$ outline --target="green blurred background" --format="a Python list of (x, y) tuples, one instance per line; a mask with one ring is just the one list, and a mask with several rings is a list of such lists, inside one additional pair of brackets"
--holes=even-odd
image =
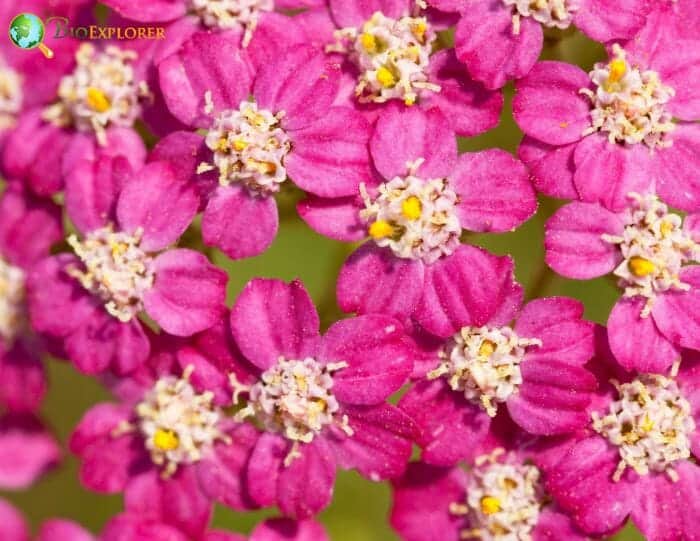
[[(232, 262), (220, 253), (202, 246), (197, 223), (190, 229), (183, 239), (182, 244), (206, 251), (215, 263), (229, 271), (229, 306), (247, 281), (254, 277), (271, 277), (289, 280), (296, 278), (302, 279), (319, 308), (324, 328), (342, 316), (335, 303), (335, 280), (341, 264), (354, 247), (329, 240), (314, 233), (296, 216), (294, 205), (303, 195), (286, 184), (279, 198), (281, 221), (280, 232), (273, 246), (264, 255), (243, 261)], [(496, 235), (466, 235), (463, 241), (480, 245), (498, 254), (510, 254), (515, 258), (517, 278), (525, 287), (528, 298), (546, 295), (565, 295), (577, 298), (585, 303), (587, 318), (603, 324), (619, 292), (609, 278), (579, 283), (553, 275), (543, 263), (543, 225), (560, 204), (552, 200), (542, 199), (536, 216), (516, 232)], [(108, 519), (121, 510), (121, 498), (93, 494), (83, 489), (77, 479), (77, 462), (66, 450), (63, 465), (47, 475), (29, 491), (4, 495), (22, 509), (35, 528), (49, 517), (63, 517), (76, 520), (95, 532), (99, 531)], [(399, 539), (389, 527), (386, 520), (390, 504), (390, 491), (387, 485), (368, 482), (353, 472), (341, 472), (338, 478), (333, 503), (320, 517), (327, 528), (333, 541), (387, 541)], [(43, 410), (46, 419), (64, 445), (72, 428), (91, 405), (110, 397), (96, 381), (78, 373), (64, 362), (48, 359), (48, 368), (51, 385)], [(574, 31), (547, 35), (542, 58), (563, 60), (580, 66), (588, 71), (594, 62), (605, 57), (602, 47)], [(513, 90), (511, 85), (505, 88), (506, 102), (500, 125), (495, 129), (479, 137), (460, 140), (460, 149), (468, 152), (497, 146), (514, 153), (522, 136), (512, 119), (510, 104)], [(261, 518), (272, 515), (274, 511), (241, 514), (219, 507), (215, 512), (214, 526), (247, 533)], [(630, 541), (644, 539), (629, 525), (613, 540)], [(440, 36), (444, 45), (450, 44), (450, 33)]]

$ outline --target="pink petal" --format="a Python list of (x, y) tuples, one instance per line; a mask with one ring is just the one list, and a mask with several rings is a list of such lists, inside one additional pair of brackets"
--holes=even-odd
[(215, 324), (225, 312), (227, 274), (210, 263), (206, 256), (189, 249), (173, 249), (163, 253), (154, 260), (156, 278), (153, 287), (144, 297), (144, 309), (165, 331), (178, 336), (188, 336), (208, 328)]
[(563, 199), (578, 199), (578, 193), (574, 184), (574, 174), (575, 170), (574, 153), (578, 142), (562, 146), (556, 146), (548, 145), (526, 135), (518, 148), (518, 157), (523, 161), (530, 171), (533, 184), (536, 190), (548, 196)]
[(454, 166), (457, 156), (457, 147), (455, 135), (448, 122), (439, 109), (435, 108), (426, 111), (416, 107), (410, 107), (400, 104), (392, 104), (387, 106), (378, 118), (370, 144), (370, 148), (375, 166), (384, 179), (390, 180), (397, 176), (406, 176), (409, 164), (421, 158), (425, 160), (418, 170), (418, 176), (427, 179), (448, 177)]
[(258, 506), (268, 506), (275, 505), (277, 500), (277, 486), (280, 470), (284, 467), (283, 463), (291, 447), (290, 443), (280, 435), (273, 433), (263, 432), (259, 438), (248, 461), (246, 473), (247, 488), (252, 499)]
[(573, 23), (591, 39), (601, 42), (605, 42), (617, 39), (632, 38), (645, 22), (645, 2), (641, 0), (622, 0), (616, 4), (616, 10), (611, 10), (605, 0), (582, 0), (574, 14)]
[(389, 17), (397, 19), (408, 14), (411, 7), (410, 0), (366, 0), (349, 2), (345, 0), (329, 0), (328, 4), (332, 15), (335, 21), (340, 28), (349, 27), (359, 27), (370, 18), (373, 14), (378, 11)]
[(462, 227), (470, 231), (487, 232), (491, 231), (500, 232), (512, 230), (522, 224), (536, 212), (537, 202), (526, 168), (521, 162), (513, 158), (511, 154), (499, 149), (492, 149), (479, 152), (462, 154), (459, 158), (450, 179), (459, 196), (458, 214)]
[(82, 485), (92, 491), (105, 494), (113, 494), (122, 492), (135, 474), (147, 467), (145, 461), (150, 459), (145, 455), (143, 441), (140, 437), (128, 436), (114, 437), (108, 436), (102, 440), (91, 445), (81, 452), (81, 462), (79, 474), (79, 479)]
[(200, 176), (196, 172), (197, 167), (203, 162), (209, 161), (212, 152), (205, 146), (202, 136), (194, 132), (176, 131), (161, 139), (153, 149), (150, 155), (150, 161), (160, 161), (169, 162), (175, 175), (182, 181), (190, 181), (196, 184), (204, 175)]
[(29, 528), (24, 518), (18, 510), (5, 500), (0, 499), (0, 537), (5, 541), (30, 541)]
[(296, 280), (288, 284), (280, 280), (258, 278), (249, 282), (239, 296), (231, 311), (230, 322), (233, 335), (240, 350), (247, 359), (263, 370), (273, 367), (280, 356), (290, 359), (302, 359), (307, 355), (315, 355), (319, 337), (319, 319), (314, 304), (301, 282)]
[(239, 186), (219, 186), (211, 195), (203, 214), (202, 223), (202, 236), (205, 244), (219, 248), (232, 259), (240, 259), (261, 254), (272, 244), (277, 234), (279, 221), (277, 207), (274, 197), (251, 194), (246, 188)]
[(652, 317), (656, 326), (667, 339), (675, 345), (696, 350), (700, 350), (700, 315), (696, 309), (700, 300), (700, 266), (694, 265), (681, 269), (680, 278), (681, 282), (691, 285), (691, 290), (684, 292), (670, 290), (656, 296), (652, 309)]
[(464, 326), (481, 326), (487, 323), (501, 308), (502, 303), (508, 299), (514, 299), (513, 292), (521, 287), (513, 279), (513, 261), (507, 256), (499, 257), (491, 254), (482, 249), (463, 244), (456, 252), (427, 267), (422, 299), (414, 316), (417, 322), (428, 331), (438, 336), (446, 338), (452, 335)]
[(616, 245), (603, 241), (601, 236), (605, 234), (618, 235), (622, 234), (624, 224), (620, 216), (596, 204), (573, 202), (559, 209), (545, 224), (545, 243), (546, 253), (545, 258), (548, 265), (558, 273), (571, 278), (582, 279), (589, 279), (612, 272), (622, 258)]
[(181, 0), (154, 0), (147, 3), (135, 3), (129, 0), (105, 0), (105, 4), (113, 9), (118, 13), (125, 18), (141, 22), (159, 22), (170, 21), (185, 15), (186, 9), (186, 3)]
[(313, 520), (307, 520), (297, 521), (289, 519), (278, 518), (276, 519), (269, 519), (263, 522), (254, 529), (250, 537), (250, 541), (329, 541), (329, 538), (321, 524)]
[[(307, 35), (297, 19), (299, 16), (288, 16), (280, 13), (270, 12), (262, 12), (255, 27), (251, 39), (246, 48), (252, 64), (256, 70), (276, 61), (277, 58), (284, 57), (289, 47), (295, 44), (302, 44), (307, 42)], [(276, 2), (276, 8), (280, 10), (279, 2)]]
[[(691, 413), (694, 419), (698, 419), (700, 415), (700, 354), (697, 352), (685, 352), (680, 367), (677, 379), (683, 397), (690, 403), (691, 409)], [(690, 435), (691, 445), (691, 450), (696, 459), (700, 454), (700, 433), (696, 430)]]
[(79, 525), (70, 521), (57, 519), (51, 519), (43, 523), (43, 524), (36, 538), (37, 541), (95, 541), (95, 537), (90, 533)]
[(308, 197), (297, 204), (297, 210), (301, 218), (316, 232), (333, 239), (348, 242), (358, 241), (364, 238), (366, 234), (366, 227), (359, 216), (359, 209), (363, 207), (358, 197), (348, 197), (329, 199), (312, 196)]
[(149, 521), (139, 516), (127, 513), (118, 515), (108, 522), (100, 537), (100, 541), (189, 541), (187, 536), (176, 529), (165, 524)]
[(37, 411), (46, 392), (48, 384), (44, 365), (35, 345), (28, 341), (16, 340), (12, 347), (0, 354), (0, 403), (8, 410), (14, 412), (22, 412)]
[(591, 125), (590, 100), (578, 91), (590, 87), (590, 79), (584, 71), (577, 67), (563, 62), (545, 61), (536, 64), (527, 76), (516, 83), (516, 94), (513, 101), (513, 112), (515, 120), (527, 135), (547, 144), (564, 145), (580, 140), (584, 131)]
[(569, 516), (557, 508), (556, 505), (548, 505), (541, 510), (538, 517), (536, 526), (532, 532), (532, 537), (533, 541), (558, 541), (562, 540), (573, 541), (588, 541), (589, 537), (576, 527)]
[(341, 268), (336, 288), (338, 303), (341, 309), (346, 312), (367, 313), (382, 313), (403, 320), (413, 312), (421, 297), (423, 282), (424, 267), (421, 262), (397, 258), (387, 249), (379, 249), (372, 243), (366, 243), (353, 253)]
[(654, 157), (655, 171), (657, 176), (658, 188), (658, 193), (664, 201), (673, 206), (688, 211), (695, 211), (700, 209), (700, 181), (696, 173), (700, 165), (700, 127), (695, 124), (678, 124), (676, 128), (670, 137), (673, 141), (672, 146), (658, 151)]
[(40, 423), (35, 417), (21, 415), (5, 415), (0, 421), (0, 486), (4, 490), (26, 489), (31, 485), (41, 476), (60, 462), (62, 452), (57, 441)]

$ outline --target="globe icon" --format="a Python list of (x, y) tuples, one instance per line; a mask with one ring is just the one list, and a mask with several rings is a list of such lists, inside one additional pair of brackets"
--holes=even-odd
[(10, 22), (9, 35), (13, 43), (17, 46), (23, 49), (32, 49), (38, 47), (47, 58), (51, 58), (53, 55), (52, 51), (42, 43), (45, 33), (43, 21), (35, 15), (30, 13), (23, 13), (18, 15)]

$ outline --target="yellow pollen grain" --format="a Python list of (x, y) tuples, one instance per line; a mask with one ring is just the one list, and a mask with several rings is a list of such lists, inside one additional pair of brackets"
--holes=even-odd
[(421, 21), (414, 25), (412, 29), (413, 34), (420, 40), (424, 40), (425, 34), (427, 27), (426, 23)]
[(644, 277), (649, 275), (655, 272), (656, 268), (654, 264), (650, 261), (644, 258), (638, 256), (634, 256), (629, 259), (628, 265), (630, 272), (637, 277)]
[(375, 38), (372, 34), (364, 33), (360, 35), (360, 40), (363, 47), (367, 52), (372, 53), (377, 50), (377, 43)]
[(94, 87), (88, 87), (87, 92), (86, 101), (88, 106), (93, 110), (97, 112), (101, 113), (105, 112), (109, 110), (111, 106), (110, 102), (106, 95), (100, 90)]
[(179, 438), (175, 432), (170, 430), (158, 428), (153, 437), (153, 442), (156, 447), (162, 451), (169, 451), (177, 449), (179, 445)]
[(496, 513), (501, 510), (500, 502), (497, 498), (490, 496), (483, 496), (480, 501), (480, 505), (482, 513), (486, 515), (491, 515)]
[(233, 141), (233, 146), (236, 151), (242, 151), (246, 148), (247, 148), (248, 144), (245, 140), (237, 139)]
[(626, 63), (623, 59), (617, 58), (609, 62), (609, 74), (607, 82), (610, 84), (613, 84), (619, 82), (625, 74), (627, 68)]
[(496, 344), (489, 340), (484, 340), (481, 344), (478, 351), (480, 356), (488, 357), (494, 353), (496, 348)]
[(654, 427), (654, 422), (650, 419), (648, 415), (645, 415), (645, 416), (640, 426), (643, 431), (648, 433), (652, 431)]
[(375, 239), (379, 239), (391, 236), (394, 232), (392, 225), (386, 221), (382, 220), (379, 220), (372, 223), (369, 228), (369, 233), (371, 237)]
[(667, 236), (668, 235), (672, 232), (674, 231), (675, 227), (673, 223), (667, 221), (663, 221), (660, 227), (660, 231), (663, 236)]
[(396, 84), (396, 80), (394, 76), (388, 68), (381, 66), (377, 71), (376, 78), (379, 83), (386, 88), (393, 88)]
[(407, 219), (412, 220), (417, 220), (421, 215), (422, 210), (422, 206), (421, 202), (419, 198), (415, 196), (410, 196), (402, 202), (401, 209), (402, 207), (402, 213)]

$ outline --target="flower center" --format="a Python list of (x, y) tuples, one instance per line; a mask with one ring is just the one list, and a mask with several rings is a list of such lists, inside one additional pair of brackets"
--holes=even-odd
[(188, 381), (193, 369), (188, 367), (181, 378), (167, 376), (160, 378), (144, 398), (136, 407), (138, 429), (144, 437), (146, 446), (154, 463), (159, 466), (164, 466), (164, 476), (171, 476), (180, 464), (192, 464), (198, 462), (209, 449), (218, 441), (228, 442), (229, 438), (219, 429), (219, 423), (223, 416), (222, 411), (213, 404), (213, 393), (209, 392), (198, 394)]
[(608, 63), (596, 63), (590, 77), (597, 87), (595, 91), (583, 88), (579, 91), (588, 97), (592, 102), (591, 119), (591, 127), (584, 131), (583, 136), (600, 131), (607, 132), (610, 143), (645, 144), (652, 150), (672, 146), (672, 140), (668, 136), (675, 128), (671, 114), (666, 111), (666, 105), (675, 95), (674, 89), (661, 83), (658, 72), (650, 70), (641, 71), (638, 67), (629, 64), (625, 58), (626, 52), (616, 44), (613, 47), (614, 58)]
[(466, 399), (478, 404), (493, 418), (497, 412), (497, 403), (504, 402), (517, 391), (522, 381), (520, 366), (528, 347), (543, 345), (539, 339), (521, 338), (509, 327), (494, 328), (482, 327), (465, 327), (448, 342), (440, 353), (441, 364), (427, 375), (429, 379), (435, 379), (444, 375), (452, 390), (463, 392)]
[(267, 110), (258, 110), (256, 103), (242, 102), (238, 110), (223, 112), (216, 118), (204, 141), (213, 154), (213, 164), (201, 163), (198, 169), (199, 174), (217, 168), (219, 172), (220, 185), (227, 186), (233, 183), (242, 183), (254, 194), (267, 195), (277, 192), (287, 176), (283, 162), (291, 147), (291, 142), (285, 131), (279, 126), (283, 113), (273, 114)]
[(14, 124), (16, 116), (21, 110), (23, 100), (22, 87), (22, 79), (18, 73), (12, 69), (8, 67), (0, 65), (0, 129), (11, 128)]
[(679, 274), (684, 264), (700, 259), (700, 247), (682, 227), (682, 219), (679, 215), (668, 212), (668, 207), (652, 195), (629, 194), (633, 204), (624, 212), (625, 226), (623, 235), (619, 236), (605, 234), (601, 237), (606, 243), (617, 244), (624, 259), (613, 273), (620, 278), (618, 285), (624, 289), (624, 297), (642, 296), (647, 298), (646, 305), (641, 313), (642, 317), (647, 317), (650, 313), (656, 293), (672, 290), (688, 290), (690, 286), (680, 281)]
[(133, 235), (113, 231), (110, 225), (90, 233), (84, 241), (79, 241), (74, 234), (69, 237), (68, 242), (85, 265), (85, 271), (71, 266), (68, 270), (68, 274), (77, 279), (85, 289), (103, 300), (107, 311), (122, 322), (128, 322), (142, 310), (142, 300), (145, 293), (153, 286), (154, 280), (153, 258), (139, 247), (142, 232), (138, 231)]
[(277, 364), (263, 373), (260, 381), (253, 385), (248, 392), (249, 398), (248, 405), (237, 414), (240, 419), (254, 416), (267, 430), (281, 433), (287, 438), (295, 442), (309, 443), (327, 425), (338, 424), (348, 435), (352, 434), (345, 415), (339, 418), (339, 405), (332, 392), (334, 372), (346, 367), (346, 363), (339, 363), (322, 365), (314, 359), (308, 357), (302, 360), (287, 360), (281, 357)]
[(26, 321), (25, 296), (25, 274), (23, 270), (7, 263), (0, 257), (0, 336), (4, 341), (6, 345), (11, 345), (15, 338), (25, 325)]
[(245, 35), (243, 41), (244, 46), (247, 46), (257, 25), (261, 11), (272, 11), (274, 7), (274, 0), (190, 0), (190, 7), (199, 18), (205, 26), (224, 29), (245, 29)]
[(382, 103), (392, 99), (401, 99), (408, 105), (414, 104), (422, 90), (439, 92), (441, 87), (429, 82), (426, 72), (436, 35), (425, 17), (404, 17), (398, 20), (386, 17), (380, 12), (376, 12), (360, 29), (348, 28), (336, 31), (336, 43), (326, 48), (330, 52), (340, 52), (348, 54), (360, 71), (356, 92), (360, 102), (375, 102)]
[(497, 457), (504, 452), (500, 448), (490, 455), (477, 457), (476, 466), (471, 470), (467, 487), (466, 504), (454, 503), (450, 508), (452, 513), (465, 516), (469, 526), (460, 533), (462, 539), (479, 539), (485, 541), (507, 540), (520, 541), (531, 541), (532, 531), (537, 524), (544, 497), (540, 481), (540, 471), (532, 465), (498, 462)]
[(107, 46), (104, 51), (98, 51), (93, 45), (85, 43), (79, 48), (76, 54), (77, 65), (73, 73), (62, 78), (58, 91), (60, 101), (44, 111), (44, 118), (60, 126), (73, 125), (76, 129), (84, 131), (94, 131), (100, 144), (106, 144), (105, 130), (109, 125), (130, 127), (141, 114), (142, 102), (151, 95), (145, 81), (136, 82), (132, 64), (138, 55), (132, 51), (124, 51), (114, 46)]
[(368, 234), (379, 247), (389, 247), (397, 257), (424, 261), (427, 265), (433, 263), (442, 257), (452, 254), (459, 246), (462, 229), (456, 211), (458, 196), (451, 188), (446, 179), (436, 179), (424, 180), (414, 175), (422, 160), (409, 166), (409, 175), (405, 177), (397, 177), (386, 183), (381, 184), (378, 188), (379, 194), (373, 201), (362, 184), (361, 191), (365, 207), (359, 215), (368, 225)]
[(573, 14), (579, 7), (575, 0), (503, 0), (504, 5), (513, 9), (513, 33), (517, 36), (520, 32), (520, 17), (531, 17), (546, 27), (563, 29), (567, 28), (572, 24)]
[(677, 475), (673, 468), (673, 462), (690, 458), (690, 435), (695, 431), (695, 423), (691, 414), (690, 404), (682, 395), (674, 380), (660, 375), (641, 375), (632, 382), (619, 385), (614, 381), (620, 399), (611, 403), (609, 414), (601, 418), (594, 412), (592, 416), (594, 430), (618, 447), (621, 460), (613, 477), (615, 481), (619, 481), (626, 468), (630, 466), (638, 475), (647, 475), (650, 471), (665, 472), (673, 480), (677, 480)]

